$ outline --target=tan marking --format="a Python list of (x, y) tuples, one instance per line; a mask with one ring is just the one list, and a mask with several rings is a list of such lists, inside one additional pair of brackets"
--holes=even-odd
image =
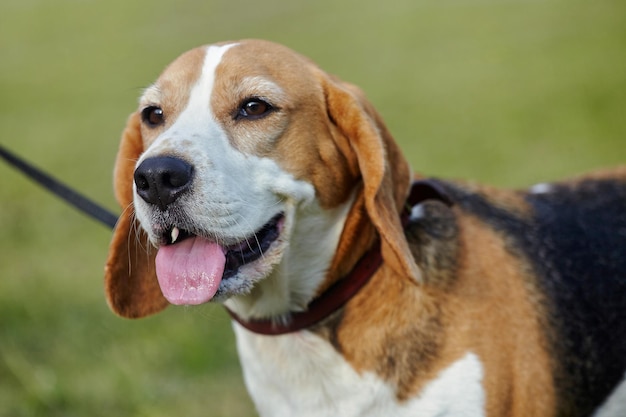
[(400, 400), (411, 398), (441, 371), (468, 352), (474, 352), (482, 361), (485, 371), (485, 385), (488, 416), (507, 416), (550, 415), (555, 408), (555, 394), (552, 387), (551, 364), (542, 330), (543, 311), (540, 298), (533, 286), (529, 268), (521, 259), (506, 250), (506, 246), (499, 235), (474, 217), (457, 211), (459, 230), (459, 272), (454, 281), (442, 287), (438, 282), (421, 287), (413, 284), (384, 267), (374, 276), (372, 280), (347, 306), (332, 335), (328, 335), (350, 363), (359, 371), (373, 371), (394, 385)]
[(626, 181), (626, 165), (613, 168), (596, 170), (586, 174), (577, 176), (568, 180), (564, 182), (555, 183), (555, 185), (562, 184), (576, 184), (586, 180), (614, 180), (620, 182)]
[[(335, 207), (344, 202), (350, 197), (350, 189), (354, 186), (358, 173), (353, 164), (346, 160), (345, 152), (349, 152), (345, 139), (334, 135), (335, 131), (329, 124), (323, 93), (316, 74), (321, 71), (307, 59), (284, 47), (267, 42), (253, 40), (240, 43), (227, 51), (217, 69), (211, 105), (217, 119), (227, 133), (233, 145), (243, 152), (273, 159), (285, 170), (293, 174), (295, 178), (307, 180), (314, 185), (321, 205), (325, 208)], [(278, 110), (259, 120), (235, 120), (235, 116), (242, 101), (250, 96), (261, 96)]]
[(147, 88), (140, 101), (140, 110), (148, 106), (157, 106), (163, 109), (165, 122), (162, 126), (153, 129), (142, 124), (141, 131), (145, 149), (153, 142), (156, 137), (168, 127), (172, 125), (187, 105), (191, 91), (201, 75), (204, 58), (206, 54), (206, 47), (199, 47), (184, 53), (166, 67), (154, 84)]
[(555, 408), (555, 395), (551, 373), (553, 368), (545, 338), (543, 334), (545, 316), (540, 295), (534, 286), (531, 268), (516, 254), (509, 252), (506, 243), (500, 235), (475, 217), (459, 213), (458, 217), (461, 234), (461, 247), (459, 261), (459, 274), (444, 306), (448, 336), (442, 357), (458, 357), (468, 350), (476, 353), (482, 359), (485, 372), (484, 385), (486, 392), (488, 416), (533, 416), (553, 415)]
[[(373, 371), (395, 386), (400, 401), (412, 397), (441, 371), (471, 350), (480, 358), (484, 367), (488, 416), (553, 415), (556, 401), (551, 372), (553, 368), (543, 332), (547, 327), (542, 297), (535, 287), (530, 266), (507, 246), (507, 239), (474, 217), (455, 209), (459, 244), (444, 247), (457, 255), (453, 278), (446, 274), (419, 284), (398, 273), (400, 260), (409, 272), (411, 252), (395, 244), (403, 239), (399, 230), (382, 228), (372, 220), (397, 217), (408, 188), (408, 166), (381, 119), (360, 91), (323, 73), (309, 60), (281, 46), (261, 41), (246, 41), (228, 50), (217, 68), (213, 96), (206, 99), (234, 147), (245, 153), (272, 158), (285, 170), (314, 185), (321, 207), (332, 208), (348, 200), (355, 188), (357, 193), (328, 276), (319, 291), (344, 276), (374, 241), (377, 230), (388, 242), (388, 261), (339, 316), (334, 317), (333, 342), (357, 371)], [(132, 201), (132, 170), (144, 146), (174, 121), (184, 109), (202, 68), (206, 48), (199, 48), (186, 53), (171, 64), (147, 91), (141, 105), (160, 105), (165, 111), (166, 125), (155, 130), (140, 126), (138, 113), (131, 116), (120, 147), (115, 174), (116, 197), (125, 210)], [(126, 210), (113, 240), (107, 267), (107, 292), (112, 308), (121, 315), (136, 317), (154, 313), (166, 306), (154, 279), (153, 254), (145, 254), (133, 239), (145, 239), (132, 222), (132, 210)], [(467, 190), (481, 194), (493, 205), (521, 217), (529, 214), (522, 192), (506, 191), (466, 183)], [(234, 117), (240, 103), (248, 96), (262, 96), (279, 110), (264, 119), (237, 122)], [(380, 137), (379, 147), (358, 149), (360, 137), (347, 137), (348, 130), (360, 131), (364, 122), (371, 122)], [(566, 184), (573, 184), (585, 179), (626, 179), (626, 167), (580, 177)], [(374, 185), (359, 183), (367, 169), (378, 177)], [(435, 264), (433, 252), (425, 253), (420, 265)], [(339, 126), (340, 115), (359, 115)], [(335, 121), (330, 118), (330, 106), (336, 113)], [(377, 194), (382, 186), (388, 195)]]
[[(331, 272), (318, 291), (322, 291), (348, 271), (372, 243), (374, 235), (371, 220), (374, 219), (378, 232), (384, 239), (383, 254), (389, 263), (417, 276), (408, 247), (401, 244), (404, 240), (398, 217), (405, 199), (410, 178), (408, 165), (377, 112), (358, 88), (328, 76), (307, 59), (286, 48), (262, 41), (244, 41), (226, 51), (217, 69), (211, 100), (211, 107), (218, 122), (226, 132), (234, 147), (245, 153), (271, 158), (296, 178), (308, 181), (315, 187), (317, 198), (323, 208), (332, 208), (348, 200), (361, 176), (365, 183), (358, 195), (339, 243), (339, 248), (331, 266)], [(256, 120), (236, 119), (237, 112), (243, 100), (252, 96), (261, 96), (278, 110)]]
[(139, 112), (134, 112), (129, 118), (123, 133), (116, 159), (114, 174), (114, 187), (116, 199), (123, 210), (114, 231), (105, 267), (105, 288), (108, 304), (115, 313), (125, 317), (135, 318), (157, 313), (169, 305), (163, 296), (156, 279), (154, 259), (156, 251), (148, 251), (147, 235), (135, 221), (132, 186), (135, 163), (143, 151)]
[[(613, 168), (598, 170), (561, 181), (547, 184), (554, 189), (559, 186), (566, 187), (572, 190), (581, 189), (584, 187), (588, 188), (590, 186), (589, 182), (604, 181), (610, 181), (616, 183), (626, 183), (626, 166), (621, 166)], [(589, 183), (585, 185), (584, 183)]]
[(518, 191), (514, 190), (497, 188), (492, 186), (465, 181), (454, 181), (455, 184), (461, 187), (468, 192), (478, 194), (495, 207), (510, 212), (518, 217), (525, 218), (531, 214), (531, 208), (525, 199), (526, 191)]

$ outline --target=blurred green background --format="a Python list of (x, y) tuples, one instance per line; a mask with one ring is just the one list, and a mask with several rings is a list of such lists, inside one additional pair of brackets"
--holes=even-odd
[[(383, 2), (370, 0), (265, 1), (217, 0), (167, 2), (160, 0), (3, 0), (0, 4), (0, 142), (117, 212), (111, 189), (111, 171), (121, 130), (140, 93), (174, 57), (191, 47), (220, 40), (256, 37), (279, 41), (314, 59), (324, 69), (361, 86), (383, 115), (416, 170), (431, 175), (473, 179), (504, 186), (524, 186), (626, 161), (626, 3), (622, 0), (400, 0)], [(111, 232), (66, 206), (0, 162), (0, 416), (254, 416), (241, 376), (229, 323), (220, 307), (170, 308), (156, 317), (135, 321), (118, 318), (109, 311), (103, 296), (102, 271)]]

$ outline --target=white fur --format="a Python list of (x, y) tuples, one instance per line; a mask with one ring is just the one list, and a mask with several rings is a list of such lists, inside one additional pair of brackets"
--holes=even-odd
[(358, 373), (350, 365), (327, 341), (312, 333), (305, 331), (283, 336), (258, 336), (247, 331), (238, 324), (234, 324), (239, 354), (243, 369), (245, 381), (261, 416), (284, 417), (290, 416), (307, 417), (353, 416), (368, 417), (407, 417), (411, 416), (430, 417), (475, 417), (484, 416), (485, 393), (482, 385), (483, 371), (482, 364), (477, 356), (470, 352), (446, 368), (417, 395), (406, 402), (401, 402), (396, 397), (392, 386), (371, 372)]
[(423, 204), (418, 204), (414, 206), (413, 206), (411, 210), (410, 217), (410, 221), (415, 221), (425, 216), (425, 214), (426, 214), (424, 209)]
[(261, 282), (250, 294), (232, 297), (224, 303), (242, 317), (267, 317), (268, 313), (275, 314), (282, 314), (287, 311), (294, 312), (303, 310), (311, 300), (317, 289), (325, 277), (339, 240), (348, 211), (352, 203), (352, 199), (333, 210), (324, 210), (316, 203), (298, 207), (293, 216), (295, 219), (289, 245), (281, 262), (271, 274)]
[[(179, 199), (180, 210), (193, 224), (194, 228), (207, 232), (220, 243), (232, 244), (249, 238), (279, 212), (286, 214), (281, 236), (259, 260), (241, 267), (237, 275), (219, 285), (229, 295), (236, 294), (226, 301), (228, 307), (243, 318), (273, 316), (303, 309), (312, 298), (323, 279), (334, 254), (352, 199), (333, 210), (324, 210), (317, 203), (313, 186), (307, 182), (298, 180), (281, 168), (273, 159), (256, 157), (243, 149), (236, 149), (229, 139), (228, 134), (216, 119), (210, 105), (210, 98), (213, 92), (215, 70), (225, 52), (234, 45), (208, 47), (201, 75), (190, 94), (187, 106), (176, 118), (172, 125), (155, 139), (141, 157), (137, 164), (150, 157), (173, 154), (178, 155), (194, 166), (195, 174), (191, 191)], [(269, 95), (277, 101), (286, 93), (275, 83), (258, 76), (246, 78), (239, 87), (241, 95)], [(135, 205), (138, 219), (155, 244), (162, 229), (151, 205), (144, 201), (135, 193)], [(158, 88), (147, 89), (143, 102), (153, 105), (158, 95)]]
[(626, 413), (626, 379), (624, 379), (615, 389), (609, 397), (599, 409), (594, 413), (593, 417), (623, 417)]
[[(320, 208), (311, 183), (296, 179), (275, 161), (253, 155), (254, 140), (274, 139), (256, 137), (256, 132), (247, 133), (243, 146), (234, 146), (225, 127), (217, 120), (210, 106), (216, 68), (224, 55), (233, 45), (207, 48), (200, 78), (192, 89), (185, 109), (173, 119), (172, 124), (153, 141), (138, 162), (159, 155), (177, 155), (193, 165), (195, 174), (191, 190), (177, 200), (177, 210), (197, 229), (210, 234), (220, 243), (230, 244), (251, 236), (279, 212), (286, 214), (281, 235), (261, 259), (241, 267), (237, 275), (221, 282), (228, 290), (237, 285), (245, 289), (224, 302), (242, 318), (274, 316), (302, 309), (311, 300), (324, 277), (336, 250), (342, 229), (353, 198), (332, 210)], [(307, 331), (279, 337), (255, 336), (235, 323), (239, 351), (247, 385), (260, 413), (265, 416), (343, 416), (458, 416), (477, 417), (483, 415), (482, 364), (472, 352), (454, 363), (426, 386), (420, 395), (406, 402), (399, 402), (392, 387), (372, 372), (360, 374), (325, 340)], [(135, 194), (136, 216), (154, 243), (163, 231), (163, 217), (181, 218), (181, 214), (158, 213)], [(241, 96), (251, 92), (258, 96), (268, 95), (280, 99), (285, 92), (276, 84), (261, 77), (248, 77), (239, 87)], [(159, 88), (150, 88), (144, 95), (143, 104), (159, 105)]]
[(530, 192), (533, 194), (543, 194), (548, 193), (553, 190), (551, 189), (554, 187), (550, 184), (546, 183), (538, 183), (530, 188)]

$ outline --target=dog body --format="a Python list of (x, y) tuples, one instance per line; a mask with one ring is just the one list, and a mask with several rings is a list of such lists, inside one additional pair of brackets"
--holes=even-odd
[[(537, 186), (529, 191), (504, 191), (458, 182), (427, 180), (414, 175), (378, 114), (357, 88), (329, 76), (304, 57), (273, 43), (249, 40), (202, 47), (180, 56), (144, 94), (124, 133), (115, 169), (115, 194), (124, 210), (114, 234), (106, 270), (107, 296), (113, 310), (124, 317), (140, 317), (160, 311), (168, 305), (222, 301), (237, 320), (233, 325), (247, 385), (261, 416), (504, 416), (609, 415), (619, 406), (620, 389), (606, 402), (626, 372), (626, 169), (622, 168), (562, 184)], [(258, 335), (247, 325), (263, 321), (284, 328), (343, 283), (377, 247), (383, 262), (354, 294), (331, 313), (303, 328), (278, 336)], [(423, 195), (402, 220), (413, 179)]]

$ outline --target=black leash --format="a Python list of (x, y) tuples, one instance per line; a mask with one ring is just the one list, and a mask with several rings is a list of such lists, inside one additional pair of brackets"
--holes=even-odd
[(10, 152), (0, 145), (0, 156), (11, 165), (51, 192), (67, 202), (83, 213), (97, 220), (110, 228), (114, 228), (118, 218), (119, 217), (103, 207), (65, 185), (48, 174), (42, 171)]

